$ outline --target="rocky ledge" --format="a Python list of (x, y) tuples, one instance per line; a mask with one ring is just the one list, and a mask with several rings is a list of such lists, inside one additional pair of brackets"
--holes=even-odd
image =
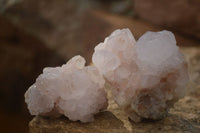
[(54, 119), (46, 118), (38, 116), (33, 119), (29, 124), (30, 129), (30, 133), (108, 133), (128, 133), (128, 130), (123, 126), (123, 122), (116, 118), (111, 112), (107, 111), (103, 112), (102, 112), (97, 115), (96, 114), (95, 121), (90, 123), (73, 122), (69, 120), (65, 117), (57, 118), (59, 119)]

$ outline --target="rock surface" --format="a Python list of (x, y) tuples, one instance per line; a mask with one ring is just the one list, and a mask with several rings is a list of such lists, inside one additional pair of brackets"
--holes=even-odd
[(96, 115), (95, 118), (96, 119), (94, 122), (90, 123), (85, 123), (85, 124), (78, 122), (73, 122), (69, 120), (64, 117), (56, 119), (51, 119), (37, 116), (29, 123), (29, 127), (30, 127), (29, 133), (129, 133), (127, 129), (125, 128), (124, 127), (122, 121), (121, 121), (114, 116), (111, 112), (107, 111), (106, 112), (102, 112)]
[(198, 0), (189, 0), (191, 1), (183, 0), (161, 0), (163, 1), (155, 0), (133, 0), (134, 2), (134, 9), (139, 17), (140, 17), (152, 23), (164, 26), (169, 27), (178, 31), (189, 34), (199, 39), (200, 39), (200, 7), (199, 9), (200, 1)]
[[(109, 102), (108, 110), (112, 112), (116, 117), (112, 115), (102, 114), (97, 115), (96, 120), (90, 125), (86, 126), (83, 124), (76, 122), (70, 122), (65, 118), (59, 118), (51, 120), (52, 119), (45, 119), (41, 117), (37, 117), (32, 120), (29, 125), (31, 133), (39, 133), (43, 132), (50, 133), (53, 131), (65, 133), (70, 132), (90, 132), (88, 131), (95, 132), (101, 131), (104, 132), (108, 131), (119, 132), (127, 132), (126, 128), (129, 133), (156, 133), (154, 132), (163, 133), (175, 133), (180, 132), (180, 133), (184, 132), (199, 133), (200, 131), (200, 85), (199, 80), (200, 82), (200, 76), (199, 72), (200, 72), (199, 66), (200, 62), (200, 48), (196, 47), (182, 47), (181, 50), (185, 56), (188, 63), (189, 73), (191, 80), (187, 86), (186, 92), (186, 96), (182, 99), (178, 101), (175, 105), (169, 112), (168, 116), (161, 120), (155, 121), (151, 121), (145, 120), (140, 123), (135, 123), (127, 118), (128, 117), (124, 112), (120, 110), (118, 106), (114, 101), (111, 94), (111, 91), (108, 85), (107, 89)], [(121, 124), (120, 119), (123, 123), (125, 130)], [(107, 123), (112, 123), (108, 127)], [(105, 121), (99, 123), (97, 121)], [(114, 122), (120, 122), (117, 124)]]

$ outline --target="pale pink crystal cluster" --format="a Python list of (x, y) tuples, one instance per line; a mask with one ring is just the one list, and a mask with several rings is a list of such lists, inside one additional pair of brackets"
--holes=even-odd
[(156, 119), (160, 119), (167, 114), (168, 111), (178, 99), (184, 96), (185, 88), (188, 81), (187, 65), (182, 54), (179, 52), (174, 35), (170, 31), (152, 32), (147, 32), (136, 42), (132, 34), (129, 29), (115, 30), (110, 36), (106, 38), (104, 42), (96, 46), (92, 59), (95, 66), (85, 66), (85, 59), (79, 55), (74, 57), (61, 67), (49, 68), (45, 68), (42, 74), (37, 78), (35, 83), (29, 88), (25, 94), (25, 101), (31, 114), (34, 115), (41, 115), (57, 117), (63, 114), (73, 121), (79, 120), (83, 122), (89, 122), (94, 120), (94, 114), (98, 113), (101, 110), (107, 108), (107, 96), (104, 87), (105, 82), (103, 76), (111, 86), (114, 98), (117, 103), (128, 115), (133, 121), (138, 122), (145, 118)]
[(98, 70), (95, 66), (85, 66), (85, 59), (80, 56), (75, 56), (65, 64), (60, 67), (50, 68), (46, 68), (43, 70), (43, 74), (39, 75), (39, 76), (36, 80), (35, 84), (30, 87), (25, 94), (25, 101), (28, 105), (29, 112), (33, 115), (39, 115), (58, 116), (63, 114), (69, 118), (69, 119), (74, 121), (79, 120), (83, 122), (88, 122), (93, 121), (94, 117), (93, 116), (101, 110), (107, 108), (107, 96), (104, 90), (104, 84), (105, 82), (102, 76)]
[(95, 47), (95, 51), (92, 58), (94, 64), (103, 74), (112, 87), (113, 96), (118, 105), (124, 110), (133, 121), (138, 122), (142, 120), (143, 118), (158, 119), (162, 118), (167, 112), (170, 107), (180, 98), (183, 97), (185, 90), (185, 86), (188, 81), (187, 65), (182, 54), (179, 51), (179, 49), (176, 45), (176, 41), (174, 36), (172, 32), (167, 31), (155, 32), (147, 32), (136, 42), (131, 32), (127, 29), (123, 29), (114, 31), (109, 37), (107, 37), (103, 43), (101, 43)]

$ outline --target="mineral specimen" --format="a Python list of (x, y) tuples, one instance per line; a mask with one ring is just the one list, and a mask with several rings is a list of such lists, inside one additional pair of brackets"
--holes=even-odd
[(74, 121), (79, 120), (83, 122), (89, 122), (94, 120), (94, 114), (98, 113), (101, 109), (105, 109), (107, 106), (107, 96), (104, 89), (104, 85), (105, 81), (104, 81), (103, 77), (95, 66), (85, 66), (85, 59), (80, 56), (75, 56), (65, 64), (61, 67), (49, 68), (44, 69), (42, 74), (37, 78), (35, 83), (29, 88), (25, 94), (25, 102), (27, 103), (29, 111), (33, 115), (43, 115), (56, 117), (63, 114), (69, 118), (69, 119)]
[(179, 51), (179, 49), (176, 45), (176, 41), (174, 36), (172, 32), (167, 31), (155, 32), (147, 32), (136, 42), (131, 32), (127, 29), (123, 29), (114, 31), (109, 37), (107, 37), (103, 43), (101, 43), (95, 47), (95, 51), (92, 58), (93, 62), (97, 68), (101, 71), (106, 79), (111, 85), (113, 96), (118, 105), (124, 110), (133, 121), (138, 122), (144, 118), (149, 119), (160, 119), (167, 114), (168, 111), (178, 99), (184, 96), (185, 86), (189, 79), (187, 71), (187, 65), (182, 54)]

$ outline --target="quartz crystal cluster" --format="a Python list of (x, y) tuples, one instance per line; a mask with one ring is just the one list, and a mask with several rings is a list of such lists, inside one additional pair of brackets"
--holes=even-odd
[(179, 49), (176, 45), (176, 41), (174, 36), (172, 32), (167, 31), (155, 32), (148, 32), (141, 36), (137, 42), (135, 40), (131, 32), (127, 29), (123, 29), (114, 31), (109, 37), (107, 37), (103, 43), (101, 43), (95, 47), (95, 51), (92, 58), (94, 64), (102, 73), (106, 79), (111, 85), (113, 96), (118, 105), (124, 110), (133, 121), (138, 122), (144, 118), (151, 119), (160, 119), (167, 114), (169, 108), (180, 98), (184, 96), (185, 88), (186, 84), (189, 80), (187, 70), (187, 65), (182, 54), (179, 51)]
[(83, 122), (88, 122), (93, 121), (94, 117), (93, 116), (101, 110), (107, 108), (107, 96), (104, 90), (104, 85), (105, 81), (104, 81), (103, 77), (95, 66), (85, 66), (85, 59), (80, 56), (76, 56), (60, 67), (50, 68), (44, 68), (43, 73), (37, 78), (35, 83), (29, 88), (25, 94), (25, 101), (28, 105), (28, 109), (32, 115), (44, 115), (56, 117), (63, 114), (69, 118), (69, 119), (74, 121), (79, 120)]

